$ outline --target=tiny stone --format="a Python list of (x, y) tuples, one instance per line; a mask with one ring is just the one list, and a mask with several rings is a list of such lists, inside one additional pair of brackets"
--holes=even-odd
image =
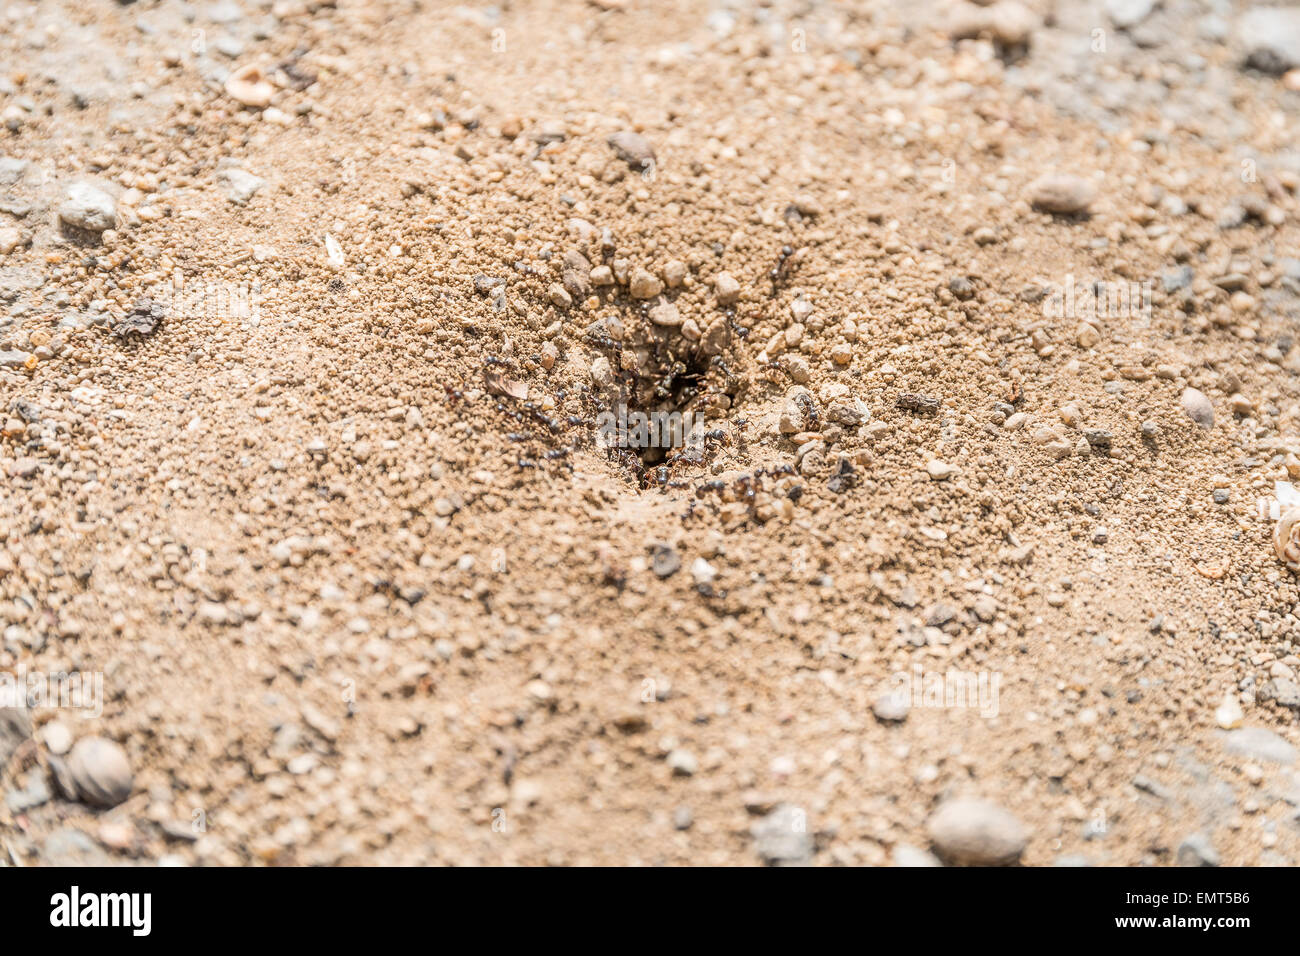
[(907, 693), (901, 689), (895, 689), (881, 693), (876, 697), (872, 705), (873, 715), (880, 721), (884, 723), (895, 723), (905, 721), (910, 710)]
[(67, 763), (67, 769), (78, 796), (87, 803), (98, 806), (114, 806), (124, 801), (131, 792), (133, 776), (126, 752), (116, 743), (101, 737), (89, 737), (79, 740), (70, 753)]
[(1281, 706), (1291, 709), (1300, 709), (1300, 685), (1294, 681), (1283, 677), (1278, 677), (1270, 680), (1261, 687), (1259, 694), (1261, 700), (1274, 702)]
[(810, 864), (815, 851), (813, 839), (806, 831), (807, 827), (804, 812), (785, 803), (776, 807), (751, 828), (757, 854), (770, 866), (796, 866)]
[(965, 276), (956, 276), (949, 280), (948, 286), (953, 295), (961, 300), (967, 300), (973, 297), (975, 290), (974, 286), (970, 279)]
[(692, 753), (683, 749), (675, 749), (667, 755), (666, 761), (675, 776), (692, 776), (698, 771), (698, 760)]
[(552, 284), (548, 290), (548, 295), (552, 304), (559, 308), (567, 309), (572, 306), (573, 300), (569, 292), (559, 284)]
[(29, 782), (26, 788), (21, 790), (16, 789), (8, 792), (5, 802), (11, 812), (16, 814), (25, 812), (43, 805), (51, 800), (52, 794), (43, 771), (35, 770), (29, 777)]
[(697, 557), (691, 565), (690, 570), (693, 579), (697, 586), (706, 586), (712, 583), (716, 576), (717, 572), (715, 568), (706, 560), (702, 557)]
[(1244, 713), (1236, 694), (1230, 692), (1225, 695), (1222, 702), (1215, 712), (1216, 723), (1223, 729), (1228, 730), (1240, 727), (1244, 719)]
[(221, 171), (218, 175), (218, 181), (222, 186), (229, 200), (234, 204), (240, 206), (246, 206), (253, 197), (265, 184), (265, 180), (244, 170), (237, 167), (231, 167)]
[(645, 171), (652, 168), (655, 160), (655, 152), (647, 139), (639, 134), (631, 131), (620, 131), (609, 136), (606, 141), (619, 158), (635, 169)]
[(1181, 399), (1182, 407), (1189, 418), (1202, 428), (1207, 430), (1213, 428), (1214, 422), (1214, 414), (1213, 407), (1208, 397), (1195, 388), (1188, 387), (1183, 391)]
[(921, 414), (932, 414), (937, 412), (942, 404), (940, 399), (916, 393), (904, 392), (897, 397), (896, 403), (899, 408)]
[(977, 865), (993, 865), (1011, 863), (1018, 859), (1028, 843), (1028, 835), (1022, 823), (1012, 814), (1000, 806), (986, 799), (948, 799), (931, 817), (927, 825), (927, 831), (939, 855), (953, 862)]
[(727, 272), (721, 272), (714, 278), (714, 287), (719, 305), (727, 306), (735, 304), (740, 298), (740, 286), (737, 280)]
[(927, 850), (907, 844), (899, 844), (894, 847), (891, 855), (893, 866), (898, 867), (942, 867), (941, 861)]
[(1205, 835), (1197, 833), (1189, 836), (1180, 844), (1177, 854), (1177, 861), (1180, 866), (1217, 867), (1220, 862), (1220, 856)]
[(42, 727), (42, 737), (49, 752), (58, 756), (64, 755), (71, 749), (73, 741), (72, 734), (66, 725), (58, 721), (52, 721)]
[(663, 284), (658, 278), (643, 268), (637, 267), (632, 274), (629, 284), (630, 295), (638, 299), (650, 299), (660, 294), (663, 290)]
[(682, 318), (676, 306), (672, 302), (662, 301), (657, 305), (650, 309), (648, 317), (654, 325), (666, 327), (680, 327), (683, 323)]
[(653, 572), (660, 578), (666, 578), (677, 572), (681, 565), (681, 559), (675, 549), (668, 545), (659, 544), (654, 546), (652, 553), (651, 564)]
[(17, 227), (0, 227), (0, 255), (7, 255), (11, 253), (22, 244), (22, 234)]
[(59, 209), (59, 216), (62, 221), (79, 228), (101, 233), (113, 227), (116, 221), (116, 202), (108, 193), (88, 183), (79, 182), (71, 184), (67, 189), (64, 200)]
[(1109, 431), (1097, 429), (1091, 429), (1084, 432), (1084, 436), (1093, 452), (1100, 455), (1108, 455), (1112, 447), (1112, 436)]
[(1291, 766), (1297, 759), (1297, 748), (1274, 731), (1261, 727), (1249, 727), (1230, 731), (1223, 735), (1225, 749), (1228, 753), (1257, 760)]
[(937, 459), (929, 462), (926, 467), (927, 472), (932, 479), (938, 481), (946, 480), (959, 470), (957, 467)]
[(1043, 211), (1055, 214), (1070, 215), (1086, 212), (1095, 197), (1095, 189), (1089, 181), (1076, 175), (1055, 172), (1046, 174), (1033, 182), (1029, 188), (1030, 201), (1033, 206)]

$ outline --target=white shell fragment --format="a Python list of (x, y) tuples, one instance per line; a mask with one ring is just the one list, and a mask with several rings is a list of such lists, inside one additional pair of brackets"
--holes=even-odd
[(259, 66), (250, 64), (232, 73), (226, 81), (225, 88), (226, 93), (242, 105), (253, 108), (264, 108), (270, 105), (276, 89), (267, 78)]
[(331, 267), (335, 269), (342, 269), (345, 264), (345, 259), (343, 251), (340, 244), (336, 238), (327, 233), (324, 237), (328, 261)]

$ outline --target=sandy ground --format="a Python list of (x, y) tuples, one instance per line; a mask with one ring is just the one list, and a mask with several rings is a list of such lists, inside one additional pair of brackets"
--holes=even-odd
[[(0, 678), (46, 695), (0, 712), (0, 860), (6, 863), (339, 864), (1294, 864), (1300, 861), (1296, 576), (1275, 553), (1270, 505), (1300, 468), (1298, 119), (1300, 43), (1243, 3), (689, 2), (537, 0), (478, 6), (422, 2), (4, 2), (0, 12)], [(602, 413), (692, 413), (706, 424), (697, 444), (603, 448)], [(49, 689), (83, 690), (53, 707)]]

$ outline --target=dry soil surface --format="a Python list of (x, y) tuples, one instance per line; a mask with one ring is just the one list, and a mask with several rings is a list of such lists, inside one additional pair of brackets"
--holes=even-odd
[[(0, 861), (5, 863), (338, 864), (1300, 864), (1296, 575), (1275, 553), (1270, 504), (1300, 467), (1300, 153), (1300, 12), (1210, 0), (994, 3), (671, 0), (503, 0), (494, 6), (429, 2), (7, 0), (0, 9), (0, 684)], [(692, 413), (703, 433), (683, 447), (602, 447), (602, 413)]]

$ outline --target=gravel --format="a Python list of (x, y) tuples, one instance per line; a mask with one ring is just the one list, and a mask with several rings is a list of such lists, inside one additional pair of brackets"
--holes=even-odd
[[(1300, 579), (1276, 554), (1256, 500), (1298, 480), (1300, 178), (1292, 152), (1300, 78), (1244, 68), (1237, 7), (1183, 1), (974, 4), (971, 42), (936, 42), (932, 5), (863, 0), (842, 25), (832, 3), (739, 10), (712, 43), (685, 7), (500, 5), (490, 16), (512, 38), (584, 36), (581, 58), (567, 41), (528, 46), (529, 85), (464, 38), (464, 17), (406, 3), (373, 23), (318, 3), (266, 5), (254, 23), (226, 2), (232, 29), (192, 59), (182, 4), (87, 5), (61, 33), (43, 27), (72, 6), (51, 0), (11, 7), (1, 39), (2, 162), (0, 257), (0, 477), (12, 491), (0, 521), (0, 670), (102, 668), (109, 704), (95, 726), (60, 712), (18, 744), (0, 792), (26, 806), (43, 767), (63, 794), (71, 742), (50, 720), (119, 742), (131, 756), (132, 796), (104, 815), (53, 797), (1, 834), (0, 860), (39, 866), (50, 834), (85, 824), (115, 860), (210, 865), (756, 863), (758, 815), (804, 800), (818, 826), (776, 827), (770, 859), (878, 866), (924, 854), (927, 813), (970, 785), (1020, 819), (1031, 838), (1018, 859), (1040, 865), (1086, 851), (1101, 864), (1167, 863), (1201, 822), (1227, 865), (1300, 860), (1283, 801), (1295, 788), (1295, 712), (1281, 704), (1300, 667), (1293, 615)], [(997, 720), (927, 706), (889, 712), (875, 695), (914, 663), (962, 672), (1000, 668), (1007, 699)], [(592, 421), (620, 399), (638, 410), (704, 408), (710, 437), (700, 457), (592, 447)], [(117, 198), (115, 224), (97, 235), (59, 222), (65, 186), (78, 180)], [(1152, 310), (1115, 314), (1060, 296), (1071, 273), (1075, 293), (1150, 284)], [(233, 167), (268, 177), (243, 207), (217, 177)], [(1223, 413), (1207, 432), (1178, 410), (1189, 386)], [(218, 816), (196, 841), (173, 826), (200, 805)], [(771, 31), (796, 22), (816, 31), (804, 56)], [(1077, 178), (1035, 204), (1029, 186), (1045, 174)], [(671, 543), (678, 571), (661, 578), (649, 543)], [(210, 312), (260, 288), (261, 313)], [(223, 92), (228, 73), (251, 65), (242, 103)], [(1276, 731), (1262, 742), (1219, 734), (1250, 722)], [(697, 755), (694, 776), (675, 775), (665, 756)], [(691, 833), (675, 831), (673, 808), (690, 799)], [(961, 468), (944, 482), (928, 478), (931, 460)], [(215, 655), (248, 679), (198, 666)], [(1171, 709), (1169, 688), (1200, 688)], [(636, 709), (639, 732), (613, 721)]]

